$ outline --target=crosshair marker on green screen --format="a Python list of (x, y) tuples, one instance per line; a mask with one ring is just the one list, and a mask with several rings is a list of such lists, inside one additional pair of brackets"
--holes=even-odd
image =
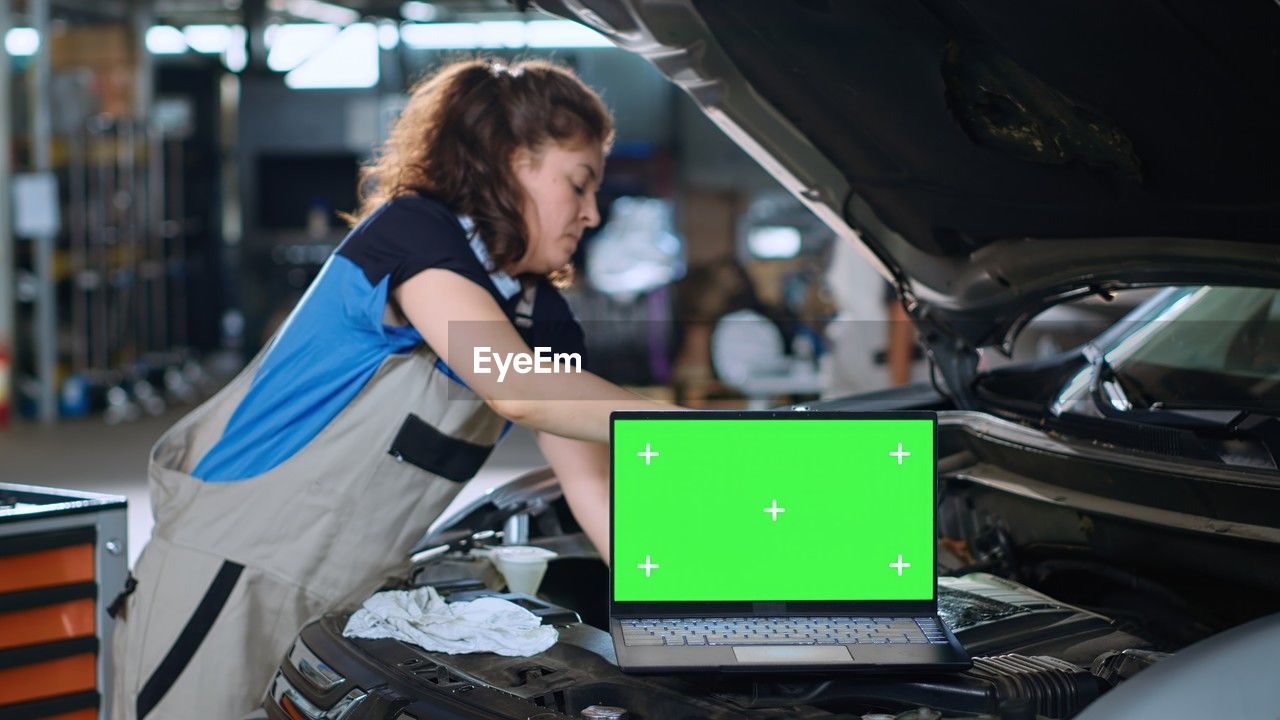
[(614, 421), (614, 600), (618, 601), (842, 601), (931, 600), (934, 586), (933, 489), (934, 426), (928, 419), (627, 419)]

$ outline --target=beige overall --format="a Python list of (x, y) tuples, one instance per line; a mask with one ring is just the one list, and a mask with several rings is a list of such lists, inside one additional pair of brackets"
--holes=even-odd
[(124, 602), (112, 645), (116, 676), (112, 719), (240, 718), (260, 705), (270, 679), (303, 624), (338, 606), (356, 604), (403, 567), (410, 549), (476, 470), (500, 436), (505, 421), (446, 373), (424, 344), (411, 353), (389, 356), (359, 394), (303, 449), (267, 473), (237, 482), (204, 482), (187, 474), (217, 439), (248, 388), (261, 359), (261, 354), (227, 387), (168, 431), (152, 450), (149, 472), (155, 528), (135, 567), (136, 589)]

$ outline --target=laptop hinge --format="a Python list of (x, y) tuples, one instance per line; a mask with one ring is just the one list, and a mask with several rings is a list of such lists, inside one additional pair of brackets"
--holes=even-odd
[(756, 602), (752, 604), (753, 610), (753, 614), (759, 616), (782, 615), (786, 613), (788, 605), (784, 602)]

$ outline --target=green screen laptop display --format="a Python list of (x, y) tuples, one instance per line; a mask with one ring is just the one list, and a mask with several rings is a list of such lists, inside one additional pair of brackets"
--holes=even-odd
[(934, 587), (934, 535), (933, 531), (934, 429), (929, 419), (721, 419), (615, 419), (613, 431), (614, 601), (869, 601), (932, 600)]

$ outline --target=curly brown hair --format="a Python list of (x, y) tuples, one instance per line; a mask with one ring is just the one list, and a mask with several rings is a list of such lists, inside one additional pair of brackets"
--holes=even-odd
[(360, 209), (349, 219), (354, 225), (392, 198), (415, 193), (435, 198), (454, 212), (472, 217), (476, 232), (484, 242), (497, 269), (521, 259), (528, 247), (524, 215), (524, 194), (510, 167), (515, 151), (524, 147), (536, 153), (550, 142), (570, 146), (598, 144), (607, 151), (615, 135), (612, 118), (600, 97), (568, 69), (543, 60), (524, 60), (508, 64), (496, 59), (478, 58), (449, 64), (413, 86), (407, 103), (374, 160), (360, 171)]

